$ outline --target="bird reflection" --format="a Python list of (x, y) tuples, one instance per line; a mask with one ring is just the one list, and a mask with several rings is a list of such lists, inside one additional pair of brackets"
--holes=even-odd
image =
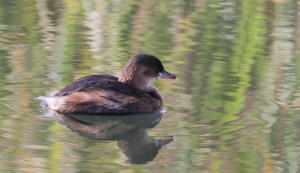
[(139, 115), (117, 116), (108, 116), (86, 115), (74, 115), (60, 114), (53, 112), (60, 123), (66, 126), (75, 132), (84, 137), (95, 140), (106, 141), (117, 141), (118, 147), (122, 149), (124, 154), (128, 157), (130, 163), (135, 164), (143, 164), (147, 162), (151, 161), (155, 158), (159, 151), (164, 145), (168, 144), (173, 141), (172, 137), (169, 139), (165, 139), (159, 140), (152, 137), (148, 135), (146, 129), (154, 127), (159, 123), (162, 117), (162, 113)]

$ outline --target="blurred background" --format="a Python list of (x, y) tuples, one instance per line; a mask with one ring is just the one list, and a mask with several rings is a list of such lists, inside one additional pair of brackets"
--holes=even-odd
[[(299, 54), (300, 42), (300, 0), (110, 0), (0, 0), (0, 162), (0, 172), (168, 172), (246, 173), (271, 172), (294, 173), (300, 172), (300, 91), (300, 58)], [(139, 139), (147, 139), (156, 145), (162, 144), (152, 158), (138, 164), (131, 160), (123, 140), (130, 139), (131, 131), (123, 137), (94, 139), (78, 133), (77, 127), (84, 125), (66, 123), (65, 119), (73, 119), (59, 115), (54, 118), (46, 114), (35, 98), (60, 88), (81, 77), (93, 74), (108, 74), (117, 76), (123, 66), (131, 56), (139, 53), (152, 54), (160, 58), (168, 71), (178, 76), (179, 80), (174, 81), (162, 79), (153, 83), (160, 91), (164, 99), (167, 112), (161, 117), (156, 117), (143, 124), (143, 128), (135, 131)], [(98, 123), (98, 127), (108, 123)], [(101, 118), (100, 122), (107, 122)]]

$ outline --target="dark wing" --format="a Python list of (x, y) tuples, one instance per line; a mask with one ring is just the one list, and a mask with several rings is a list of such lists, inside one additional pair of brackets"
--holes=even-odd
[(64, 88), (57, 92), (54, 96), (69, 96), (64, 99), (65, 103), (61, 105), (63, 106), (57, 110), (62, 113), (87, 114), (129, 114), (136, 113), (153, 112), (153, 110), (160, 110), (163, 106), (161, 99), (156, 98), (154, 93), (146, 93), (128, 84), (124, 83), (118, 81), (118, 78), (111, 76), (94, 75), (82, 78), (75, 81), (68, 86)]
[(118, 78), (113, 76), (107, 75), (91, 75), (79, 79), (75, 81), (69, 85), (55, 93), (54, 96), (64, 96), (69, 95), (75, 92), (86, 91), (91, 89), (95, 89), (97, 87), (97, 83), (101, 83), (107, 81), (117, 81), (118, 79)]
[(127, 95), (134, 95), (136, 96), (145, 94), (145, 93), (130, 85), (125, 83), (119, 82), (117, 77), (112, 76), (108, 75), (91, 75), (79, 79), (75, 81), (69, 85), (55, 93), (55, 96), (66, 96), (76, 92), (86, 92), (99, 89), (113, 90), (120, 93)]

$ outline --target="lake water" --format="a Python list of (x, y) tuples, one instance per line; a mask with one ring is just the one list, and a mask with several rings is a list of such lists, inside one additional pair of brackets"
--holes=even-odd
[[(160, 172), (247, 173), (300, 173), (300, 48), (300, 0), (292, 0), (128, 0), (0, 0), (0, 168), (0, 172)], [(148, 53), (159, 57), (168, 71), (178, 76), (179, 80), (160, 79), (152, 84), (161, 91), (167, 112), (150, 115), (118, 116), (79, 116), (63, 115), (45, 111), (36, 98), (62, 87), (83, 76), (94, 74), (108, 74), (117, 76), (123, 66), (131, 56), (140, 53)]]

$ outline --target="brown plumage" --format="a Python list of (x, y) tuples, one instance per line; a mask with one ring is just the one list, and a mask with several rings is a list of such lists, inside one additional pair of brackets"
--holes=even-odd
[(163, 77), (164, 78), (175, 79), (175, 76), (165, 71), (163, 66), (159, 59), (154, 56), (146, 54), (140, 54), (131, 58), (121, 71), (120, 78), (107, 75), (93, 75), (84, 77), (75, 81), (68, 86), (48, 96), (40, 97), (51, 109), (61, 113), (84, 114), (125, 114), (148, 113), (157, 111), (163, 109), (163, 101), (157, 89), (150, 85), (152, 82)]

